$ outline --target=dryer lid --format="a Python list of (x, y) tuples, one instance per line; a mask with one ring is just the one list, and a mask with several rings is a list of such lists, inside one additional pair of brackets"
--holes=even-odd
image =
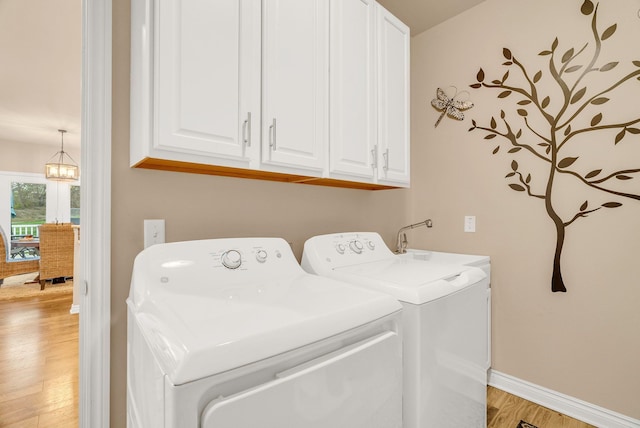
[(484, 280), (488, 277), (485, 272), (479, 268), (453, 264), (441, 264), (393, 256), (384, 260), (335, 268), (333, 277), (375, 290), (387, 293), (403, 302), (415, 304), (423, 304), (456, 292)]
[[(391, 296), (359, 288), (342, 282), (305, 273), (297, 263), (287, 242), (276, 238), (263, 238), (259, 242), (252, 240), (250, 246), (241, 245), (244, 241), (218, 240), (165, 244), (150, 247), (136, 258), (128, 303), (130, 316), (140, 329), (164, 373), (174, 385), (181, 384), (226, 371), (292, 350), (366, 324), (402, 309), (401, 305)], [(232, 246), (243, 254), (246, 260), (240, 269), (230, 270), (220, 266), (220, 250)], [(262, 251), (268, 252), (267, 262), (256, 260), (253, 254)]]

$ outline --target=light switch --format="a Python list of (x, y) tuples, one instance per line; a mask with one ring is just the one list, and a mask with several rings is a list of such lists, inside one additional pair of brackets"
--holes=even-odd
[(165, 243), (165, 219), (144, 219), (144, 249), (152, 245), (156, 244)]
[(474, 216), (465, 216), (464, 221), (464, 232), (475, 232), (476, 230), (476, 217)]

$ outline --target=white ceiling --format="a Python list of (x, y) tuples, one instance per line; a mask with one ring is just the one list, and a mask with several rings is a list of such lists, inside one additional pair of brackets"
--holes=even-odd
[[(56, 146), (60, 144), (58, 129), (66, 129), (65, 146), (78, 148), (80, 140), (81, 83), (81, 0), (0, 0), (0, 53), (2, 60), (0, 67), (0, 141), (45, 144)], [(377, 0), (410, 27), (413, 36), (478, 4), (484, 0)]]
[(485, 0), (376, 0), (392, 13), (411, 28), (411, 34), (416, 35), (463, 12), (483, 2)]

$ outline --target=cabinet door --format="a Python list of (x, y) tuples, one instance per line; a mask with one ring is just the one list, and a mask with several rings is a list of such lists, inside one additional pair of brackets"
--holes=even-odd
[(155, 124), (154, 149), (170, 151), (177, 153), (196, 155), (195, 159), (201, 163), (209, 163), (205, 157), (237, 159), (246, 159), (246, 146), (250, 144), (250, 136), (259, 136), (250, 128), (259, 123), (260, 2), (255, 0), (218, 0), (214, 1), (196, 0), (161, 0), (156, 4), (157, 30), (155, 34), (155, 80), (154, 84)]
[(378, 64), (378, 142), (379, 162), (378, 175), (379, 181), (395, 184), (409, 184), (410, 177), (409, 112), (409, 41), (410, 37), (409, 28), (381, 6), (376, 5), (377, 14)]
[(328, 127), (328, 0), (274, 0), (263, 2), (263, 104), (262, 157), (263, 165), (276, 165), (305, 170), (309, 175), (321, 175), (324, 165), (324, 153), (327, 149)]
[(331, 0), (330, 33), (330, 169), (332, 176), (343, 175), (372, 179), (375, 171), (376, 118), (375, 49), (375, 17), (374, 0)]

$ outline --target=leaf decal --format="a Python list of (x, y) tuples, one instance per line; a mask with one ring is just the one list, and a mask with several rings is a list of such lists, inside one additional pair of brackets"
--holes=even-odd
[(587, 179), (589, 179), (594, 177), (598, 175), (602, 172), (602, 169), (598, 169), (590, 172), (584, 177)]
[(522, 105), (522, 106), (530, 104), (532, 102), (529, 100), (523, 100), (521, 101), (516, 104), (521, 105)]
[(519, 147), (515, 147), (511, 149), (507, 152), (510, 153), (516, 153), (518, 152), (523, 148)]
[(497, 154), (500, 148), (500, 146), (498, 146), (493, 150), (492, 154), (494, 155)]
[(618, 144), (624, 137), (626, 133), (626, 129), (623, 129), (616, 135), (614, 144)]
[(541, 105), (543, 109), (547, 107), (549, 105), (550, 101), (550, 96), (549, 98), (548, 96), (544, 98), (541, 104)]
[(489, 134), (485, 136), (484, 139), (488, 140), (492, 139), (496, 137), (496, 134)]
[(581, 65), (578, 65), (570, 67), (565, 70), (566, 73), (571, 73), (579, 70), (579, 69), (583, 67)]
[(602, 118), (603, 117), (601, 113), (599, 113), (593, 117), (591, 121), (591, 126), (595, 126), (601, 122)]
[(615, 32), (617, 28), (617, 24), (613, 24), (613, 25), (606, 29), (603, 33), (601, 37), (601, 40), (605, 40), (612, 36)]
[(636, 134), (640, 134), (640, 129), (636, 128), (627, 128), (626, 130), (630, 133), (636, 135)]
[(565, 63), (569, 61), (570, 60), (574, 53), (574, 48), (570, 48), (569, 50), (565, 52), (561, 59), (562, 63)]
[(570, 102), (572, 104), (576, 103), (578, 101), (585, 95), (587, 87), (583, 87), (583, 88), (577, 91), (571, 99)]
[(538, 71), (534, 76), (533, 78), (533, 82), (536, 83), (541, 79), (542, 75), (542, 71)]
[(502, 120), (503, 119), (504, 119), (506, 115), (504, 111), (505, 110), (501, 110), (500, 116)]
[(557, 48), (558, 44), (558, 39), (557, 36), (554, 40), (554, 42), (552, 44), (552, 50), (555, 50)]
[(628, 180), (632, 180), (630, 179), (634, 178), (626, 175), (619, 174), (621, 175), (616, 175), (616, 179), (625, 181)]
[(617, 202), (609, 202), (602, 204), (602, 207), (609, 208), (616, 208), (621, 206), (624, 204)]
[(546, 50), (542, 51), (537, 55), (542, 56), (551, 55), (552, 53), (552, 51)]
[(506, 59), (511, 60), (512, 58), (512, 54), (510, 50), (506, 48), (503, 48), (503, 54)]
[(477, 77), (478, 82), (483, 82), (485, 78), (485, 74), (482, 68), (480, 68), (480, 70), (478, 72), (476, 77)]
[(522, 131), (521, 129), (517, 132), (516, 137), (516, 139), (519, 139), (522, 135)]
[(474, 84), (470, 85), (470, 87), (476, 89), (481, 88), (482, 85), (479, 83)]
[(509, 184), (509, 187), (514, 190), (522, 192), (526, 190), (524, 187), (518, 184)]
[(511, 167), (514, 172), (518, 170), (518, 165), (517, 161), (513, 160), (511, 164)]
[(494, 117), (492, 117), (491, 120), (490, 125), (492, 129), (495, 129), (497, 125), (496, 121)]
[(528, 174), (525, 180), (525, 183), (529, 184), (531, 181), (531, 174)]
[(510, 66), (514, 63), (511, 61), (507, 61), (503, 63), (502, 64), (502, 65), (506, 66)]
[(527, 110), (523, 109), (518, 109), (517, 112), (520, 116), (526, 117), (528, 114)]
[(580, 210), (581, 211), (585, 211), (587, 209), (588, 205), (588, 201), (586, 201), (581, 205)]
[(501, 81), (496, 79), (497, 80), (493, 80), (492, 83), (496, 85), (499, 85), (503, 83)]
[(516, 175), (516, 173), (515, 172), (511, 172), (509, 173), (504, 177), (506, 178), (510, 178)]
[(509, 71), (507, 69), (507, 71), (503, 76), (501, 83), (503, 83), (507, 80), (509, 75)]
[(581, 7), (581, 12), (585, 15), (589, 15), (593, 12), (594, 8), (594, 6), (591, 0), (585, 0)]
[(632, 62), (635, 66), (640, 67), (640, 61), (632, 61)]
[(571, 132), (571, 125), (568, 125), (564, 132), (564, 136), (568, 136)]
[(509, 96), (512, 92), (511, 90), (507, 90), (502, 92), (498, 95), (498, 98), (505, 98)]
[(618, 65), (618, 62), (610, 62), (601, 67), (600, 67), (599, 71), (601, 72), (605, 72), (610, 70), (614, 68)]
[(600, 97), (591, 101), (591, 104), (597, 105), (601, 105), (609, 101), (611, 99), (604, 97)]
[(566, 168), (572, 165), (578, 158), (579, 157), (566, 157), (559, 162), (558, 165), (559, 168)]

